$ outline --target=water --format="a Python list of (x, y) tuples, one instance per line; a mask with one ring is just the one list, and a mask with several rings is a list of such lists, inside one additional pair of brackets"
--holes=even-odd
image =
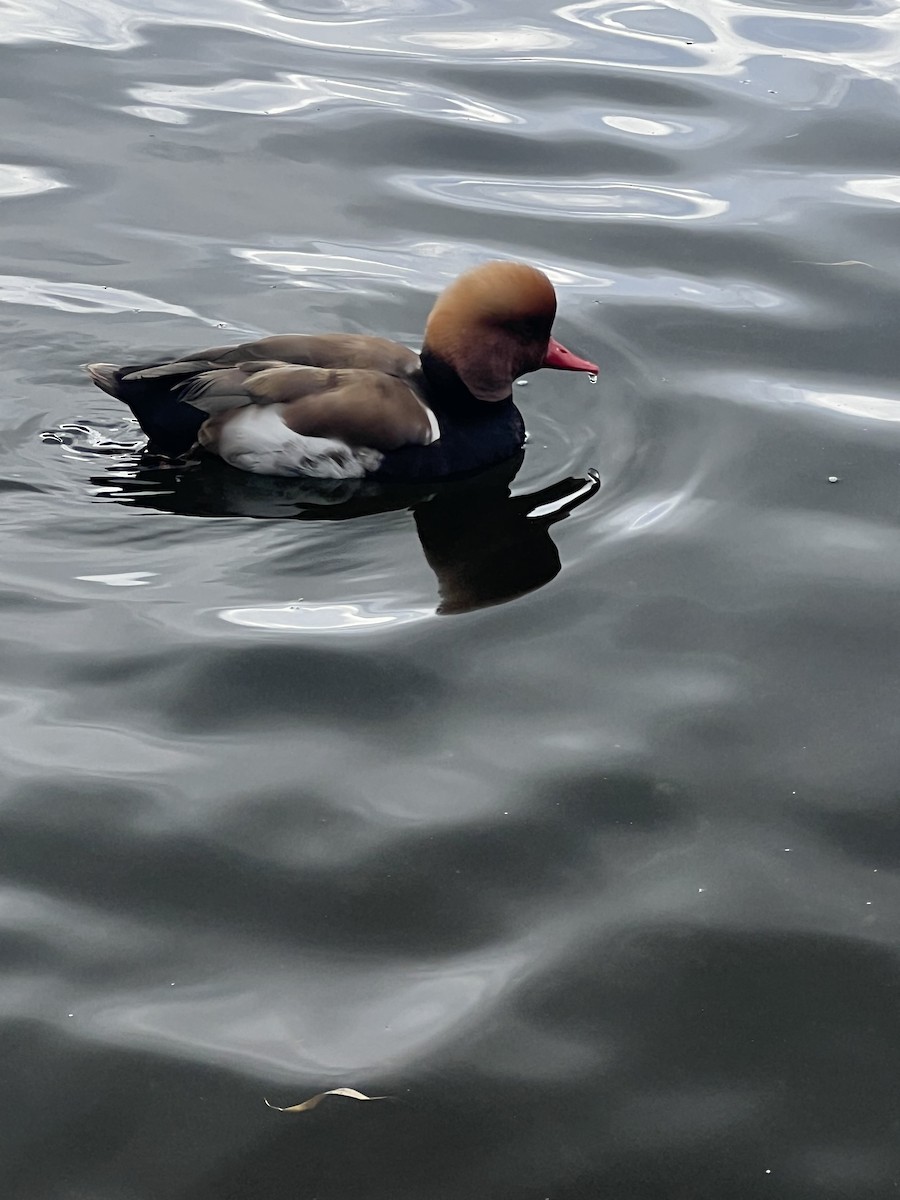
[[(12, 2), (0, 8), (3, 425), (0, 926), (4, 1194), (22, 1200), (331, 1200), (883, 1198), (900, 1187), (897, 1084), (900, 1050), (897, 588), (900, 584), (898, 342), (898, 9), (888, 0), (533, 4), (453, 0), (89, 0)], [(404, 497), (310, 496), (293, 484), (141, 461), (136, 427), (80, 373), (79, 363), (192, 348), (267, 331), (373, 330), (416, 343), (434, 293), (465, 266), (494, 255), (519, 256), (550, 271), (560, 293), (559, 339), (601, 364), (600, 382), (545, 371), (516, 393), (531, 432), (524, 461), (481, 482)], [(334, 1096), (302, 1115), (271, 1111), (336, 1086), (393, 1098), (370, 1103)]]

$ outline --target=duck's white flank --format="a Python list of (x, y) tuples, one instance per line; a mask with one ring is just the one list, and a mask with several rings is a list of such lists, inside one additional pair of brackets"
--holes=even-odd
[(331, 479), (359, 478), (380, 466), (383, 455), (374, 449), (363, 447), (352, 447), (337, 439), (296, 434), (282, 420), (283, 404), (255, 405), (240, 409), (213, 430), (207, 430), (205, 425), (200, 428), (199, 441), (231, 465), (252, 473), (283, 476), (303, 475)]

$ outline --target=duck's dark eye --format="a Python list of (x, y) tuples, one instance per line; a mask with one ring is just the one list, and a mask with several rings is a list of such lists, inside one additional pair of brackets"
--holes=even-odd
[(546, 345), (549, 338), (552, 324), (544, 317), (528, 317), (524, 318), (517, 318), (504, 322), (501, 328), (521, 343)]

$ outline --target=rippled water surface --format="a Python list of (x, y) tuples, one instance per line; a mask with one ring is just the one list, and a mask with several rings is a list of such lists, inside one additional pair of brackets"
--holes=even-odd
[[(555, 8), (523, 0), (5, 0), (0, 4), (2, 401), (0, 1030), (4, 1079), (3, 1194), (17, 1200), (565, 1200), (892, 1197), (900, 1186), (900, 742), (898, 728), (900, 184), (900, 11), (893, 0), (588, 0)], [(560, 339), (603, 365), (600, 382), (544, 371), (516, 393), (531, 433), (524, 461), (478, 481), (383, 497), (311, 496), (290, 481), (249, 478), (210, 462), (177, 470), (142, 458), (137, 427), (79, 371), (85, 360), (130, 360), (271, 331), (375, 330), (416, 345), (433, 295), (463, 267), (499, 255), (539, 264), (558, 285)], [(336, 1086), (392, 1097), (372, 1104), (334, 1096), (303, 1115), (271, 1111)]]

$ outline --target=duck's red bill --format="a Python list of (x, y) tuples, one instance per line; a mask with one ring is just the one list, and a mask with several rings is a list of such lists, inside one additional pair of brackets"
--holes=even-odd
[(572, 371), (588, 372), (595, 375), (599, 373), (599, 366), (579, 357), (558, 342), (554, 338), (550, 338), (543, 362), (543, 367)]

